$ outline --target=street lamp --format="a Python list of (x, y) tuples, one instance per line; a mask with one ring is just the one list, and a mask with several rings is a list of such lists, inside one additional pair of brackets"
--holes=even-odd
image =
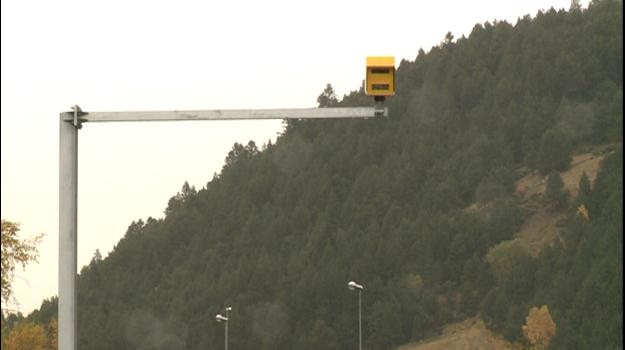
[(359, 303), (358, 301), (359, 329), (359, 350), (362, 350), (362, 325), (361, 318), (362, 320), (361, 314), (362, 316), (361, 309), (361, 295), (364, 288), (363, 285), (361, 285), (353, 281), (349, 281), (351, 282), (348, 282), (348, 288), (353, 291), (356, 290), (358, 291), (358, 297)]
[(228, 315), (230, 310), (231, 312), (232, 308), (227, 306), (225, 310), (226, 316), (222, 316), (221, 314), (217, 314), (216, 317), (216, 321), (218, 322), (222, 322), (222, 320), (225, 324), (225, 350), (228, 350), (228, 321), (229, 319)]

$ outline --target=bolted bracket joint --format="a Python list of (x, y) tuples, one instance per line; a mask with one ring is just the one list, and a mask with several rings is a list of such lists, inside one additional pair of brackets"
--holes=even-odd
[(385, 96), (374, 96), (374, 102), (375, 100), (374, 108), (374, 112), (375, 116), (385, 116), (385, 109), (384, 104), (385, 100)]
[(80, 107), (77, 105), (73, 105), (75, 106), (71, 107), (73, 111), (73, 119), (72, 123), (77, 129), (81, 129), (82, 127), (82, 123), (85, 119), (79, 118), (85, 115), (87, 115), (87, 113), (82, 111)]

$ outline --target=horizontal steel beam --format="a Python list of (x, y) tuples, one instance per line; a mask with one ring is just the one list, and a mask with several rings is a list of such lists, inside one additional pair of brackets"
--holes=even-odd
[[(212, 110), (168, 111), (141, 111), (119, 112), (78, 112), (78, 122), (125, 122), (148, 121), (172, 121), (195, 120), (237, 120), (260, 119), (313, 119), (336, 118), (365, 118), (381, 116), (388, 116), (388, 107), (345, 107), (341, 108), (305, 108), (283, 109), (234, 109)], [(61, 119), (67, 121), (74, 121), (74, 111), (61, 113)]]

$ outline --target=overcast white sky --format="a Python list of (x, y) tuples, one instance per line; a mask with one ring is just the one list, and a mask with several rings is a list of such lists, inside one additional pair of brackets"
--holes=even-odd
[[(46, 236), (41, 246), (39, 264), (32, 264), (24, 271), (19, 271), (14, 287), (21, 311), (27, 313), (40, 306), (41, 300), (57, 294), (58, 234), (58, 114), (76, 103), (86, 111), (169, 110), (232, 108), (272, 108), (313, 107), (326, 82), (332, 83), (339, 97), (361, 86), (366, 55), (395, 55), (397, 64), (403, 59), (414, 60), (420, 47), (427, 51), (450, 31), (457, 37), (468, 35), (475, 24), (496, 19), (516, 23), (517, 18), (551, 7), (568, 9), (571, 0), (375, 1), (365, 0), (265, 1), (108, 0), (104, 1), (64, 0), (1, 0), (1, 218), (22, 223), (23, 237), (44, 231)], [(122, 236), (133, 219), (162, 216), (169, 198), (179, 190), (185, 180), (200, 189), (220, 170), (225, 157), (234, 142), (256, 141), (259, 146), (281, 131), (281, 121), (218, 121), (213, 122), (86, 124), (79, 133), (78, 269), (88, 263), (97, 248), (106, 256)]]

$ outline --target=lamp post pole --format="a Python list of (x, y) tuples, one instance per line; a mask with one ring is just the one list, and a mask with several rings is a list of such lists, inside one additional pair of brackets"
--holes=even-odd
[(353, 281), (349, 281), (351, 282), (348, 282), (348, 287), (350, 290), (354, 290), (358, 291), (358, 313), (359, 335), (359, 350), (362, 350), (362, 324), (361, 297), (362, 292), (364, 289), (363, 285), (361, 285)]
[(226, 307), (226, 313), (225, 332), (225, 350), (228, 350), (228, 328), (229, 312), (231, 309), (231, 307)]
[(216, 321), (218, 322), (222, 322), (222, 320), (225, 324), (225, 350), (228, 350), (228, 330), (229, 312), (233, 309), (230, 307), (226, 307), (225, 311), (226, 311), (225, 316), (220, 315), (222, 314), (217, 314), (216, 317)]
[(361, 301), (362, 289), (360, 289), (358, 290), (359, 310), (359, 350), (362, 350), (362, 318), (361, 305)]

